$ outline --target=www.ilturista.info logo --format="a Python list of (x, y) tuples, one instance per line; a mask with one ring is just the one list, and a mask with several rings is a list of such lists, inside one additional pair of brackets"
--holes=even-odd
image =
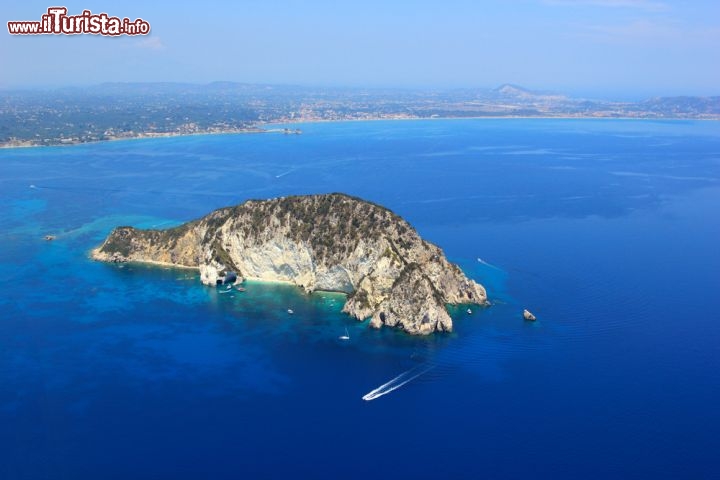
[(110, 17), (106, 13), (94, 14), (89, 10), (85, 10), (79, 15), (67, 16), (67, 7), (51, 7), (47, 9), (47, 14), (43, 14), (40, 21), (7, 21), (9, 34), (22, 35), (59, 34), (90, 34), (115, 36), (124, 35), (147, 35), (150, 31), (150, 24), (141, 18), (131, 21), (127, 18)]

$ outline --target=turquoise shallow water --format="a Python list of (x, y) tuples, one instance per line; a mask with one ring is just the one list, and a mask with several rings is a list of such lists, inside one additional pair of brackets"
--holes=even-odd
[[(301, 125), (304, 135), (227, 135), (128, 141), (68, 147), (0, 151), (0, 445), (2, 478), (223, 478), (336, 477), (463, 478), (711, 478), (716, 471), (719, 383), (714, 373), (718, 365), (720, 261), (716, 245), (720, 232), (720, 126), (710, 122), (658, 122), (605, 120), (444, 120)], [(105, 265), (89, 261), (86, 254), (116, 225), (167, 227), (249, 198), (341, 191), (386, 205), (406, 218), (490, 292), (493, 308), (454, 311), (455, 332), (419, 339), (388, 330), (376, 331), (341, 314), (342, 296), (319, 293), (307, 296), (291, 286), (251, 283), (243, 293), (223, 294), (200, 285), (193, 271), (152, 267)], [(390, 393), (368, 403), (360, 397), (405, 372), (392, 386), (423, 373)], [(519, 319), (524, 306), (539, 315), (536, 324)], [(41, 239), (48, 232), (59, 236), (53, 243)], [(337, 340), (347, 327), (351, 342)]]

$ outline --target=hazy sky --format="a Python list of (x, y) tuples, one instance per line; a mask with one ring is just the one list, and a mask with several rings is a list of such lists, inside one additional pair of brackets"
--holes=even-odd
[[(217, 80), (314, 85), (451, 87), (491, 87), (508, 82), (529, 87), (582, 95), (640, 97), (662, 94), (720, 94), (720, 0), (514, 0), (500, 1), (458, 0), (414, 1), (366, 0), (361, 2), (304, 0), (202, 1), (149, 2), (136, 0), (44, 2), (25, 0), (1, 6), (3, 31), (0, 35), (0, 87), (78, 85), (115, 81), (171, 81), (208, 82)], [(7, 20), (37, 20), (55, 3), (67, 6), (70, 14), (79, 14), (84, 9), (115, 16), (146, 19), (152, 26), (148, 37), (54, 36), (14, 36), (7, 33)]]

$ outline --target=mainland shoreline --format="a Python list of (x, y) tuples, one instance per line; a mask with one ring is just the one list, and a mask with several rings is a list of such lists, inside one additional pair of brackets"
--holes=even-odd
[[(164, 138), (242, 134), (266, 134), (270, 133), (291, 134), (297, 134), (292, 129), (285, 131), (288, 125), (327, 123), (372, 122), (383, 121), (433, 121), (456, 120), (581, 120), (612, 120), (635, 121), (703, 121), (716, 122), (720, 121), (720, 116), (708, 118), (664, 117), (621, 116), (557, 115), (534, 116), (522, 115), (506, 115), (502, 116), (475, 116), (459, 117), (455, 116), (419, 117), (400, 116), (396, 117), (332, 119), (283, 119), (283, 121), (259, 122), (249, 127), (191, 132), (146, 132), (125, 136), (116, 136), (106, 139), (87, 141), (70, 141), (53, 144), (39, 144), (32, 141), (21, 141), (17, 140), (0, 143), (0, 149), (63, 147), (121, 141), (143, 140)], [(264, 128), (261, 126), (277, 127), (277, 130)]]

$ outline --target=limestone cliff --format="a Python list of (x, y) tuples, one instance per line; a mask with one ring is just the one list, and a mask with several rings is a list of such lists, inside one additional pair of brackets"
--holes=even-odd
[(457, 266), (448, 262), (440, 248), (422, 239), (406, 221), (384, 207), (342, 194), (328, 194), (248, 201), (238, 206), (219, 209), (200, 219), (166, 230), (139, 230), (132, 227), (117, 227), (103, 244), (92, 252), (92, 257), (100, 261), (162, 263), (199, 269), (203, 284), (214, 285), (230, 270), (246, 278), (292, 282), (308, 291), (319, 290), (344, 292), (349, 294), (343, 310), (359, 320), (371, 319), (370, 325), (378, 328), (384, 325), (399, 328), (411, 334), (423, 334), (452, 330), (452, 321), (446, 310), (446, 304), (487, 304), (486, 293), (482, 286), (467, 278)]

